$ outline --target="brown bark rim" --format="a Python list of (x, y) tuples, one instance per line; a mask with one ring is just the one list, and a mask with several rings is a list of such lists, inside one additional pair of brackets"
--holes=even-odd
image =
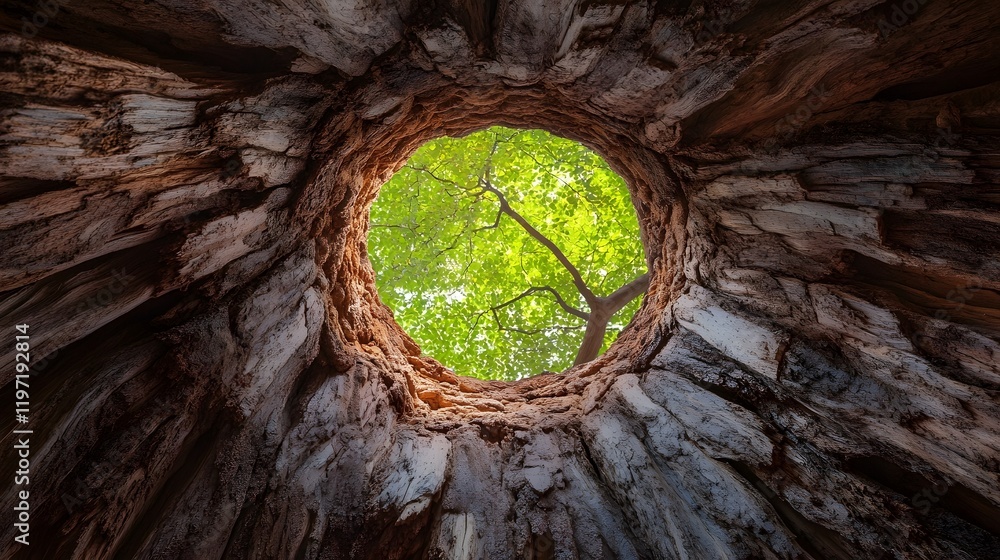
[[(441, 136), (461, 136), (496, 125), (522, 129), (537, 128), (579, 142), (598, 152), (626, 182), (638, 216), (640, 232), (650, 272), (650, 288), (631, 324), (607, 353), (592, 362), (569, 368), (563, 376), (537, 375), (516, 382), (488, 381), (462, 377), (460, 383), (470, 396), (502, 399), (537, 391), (541, 386), (577, 398), (590, 382), (578, 382), (598, 372), (623, 372), (622, 362), (639, 365), (645, 352), (641, 341), (658, 338), (659, 319), (676, 294), (674, 288), (682, 284), (682, 273), (676, 265), (683, 251), (684, 198), (668, 158), (643, 145), (640, 127), (569, 102), (555, 92), (523, 88), (479, 89), (447, 84), (435, 92), (415, 96), (412, 101), (402, 103), (390, 125), (360, 121), (355, 136), (365, 140), (339, 148), (331, 146), (328, 158), (316, 174), (315, 182), (321, 184), (325, 178), (352, 169), (359, 171), (341, 200), (345, 201), (340, 211), (353, 225), (341, 229), (337, 220), (325, 215), (318, 217), (322, 238), (335, 239), (339, 232), (347, 231), (341, 255), (329, 254), (323, 264), (332, 279), (343, 278), (345, 298), (336, 305), (342, 314), (349, 308), (362, 309), (364, 332), (353, 332), (347, 327), (337, 334), (348, 344), (355, 342), (373, 355), (386, 356), (402, 366), (408, 376), (451, 379), (455, 375), (430, 357), (422, 355), (417, 345), (393, 319), (391, 311), (379, 300), (372, 267), (366, 254), (369, 209), (382, 185), (398, 170), (419, 146)], [(327, 136), (336, 137), (340, 131), (331, 131)], [(343, 128), (343, 122), (331, 123)]]

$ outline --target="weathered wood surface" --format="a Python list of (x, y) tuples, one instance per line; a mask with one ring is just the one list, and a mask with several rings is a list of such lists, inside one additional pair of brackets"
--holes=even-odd
[[(845, 1), (644, 3), (501, 0), (497, 2), (313, 2), (249, 0), (161, 0), (139, 3), (59, 2), (59, 12), (23, 36), (40, 4), (12, 1), (0, 21), (0, 127), (0, 330), (22, 321), (32, 324), (32, 546), (19, 550), (5, 524), (0, 556), (47, 558), (656, 558), (992, 558), (1000, 543), (1000, 164), (999, 6), (990, 3)], [(630, 182), (653, 277), (645, 305), (618, 344), (596, 362), (511, 384), (460, 378), (419, 352), (379, 302), (365, 248), (368, 207), (381, 184), (421, 142), (444, 133), (460, 134), (495, 123), (549, 129), (597, 148)], [(0, 380), (11, 388), (13, 353), (3, 351)], [(13, 422), (5, 416), (2, 447), (11, 450)], [(9, 485), (0, 494), (7, 510), (15, 497)]]

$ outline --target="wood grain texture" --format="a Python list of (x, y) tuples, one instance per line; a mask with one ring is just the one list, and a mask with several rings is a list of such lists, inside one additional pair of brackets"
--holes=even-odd
[[(65, 3), (28, 37), (21, 31), (39, 6), (23, 0), (4, 6), (0, 44), (0, 330), (25, 321), (32, 325), (32, 545), (19, 549), (5, 524), (0, 556), (34, 558), (311, 558), (336, 559), (993, 558), (1000, 542), (1000, 111), (998, 5), (978, 2), (844, 0), (648, 2), (525, 0), (416, 2), (287, 0), (159, 0), (137, 4), (97, 0)], [(461, 378), (423, 354), (379, 300), (366, 249), (368, 210), (381, 185), (421, 143), (444, 134), (459, 135), (495, 124), (545, 128), (598, 150), (629, 183), (652, 275), (643, 307), (615, 346), (594, 362), (513, 383)], [(1, 382), (12, 388), (12, 356), (3, 352)], [(11, 450), (13, 419), (5, 419), (0, 446)], [(5, 508), (15, 503), (13, 485), (0, 493)]]

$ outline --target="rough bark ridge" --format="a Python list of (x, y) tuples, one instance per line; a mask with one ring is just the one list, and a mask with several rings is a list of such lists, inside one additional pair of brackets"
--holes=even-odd
[[(0, 328), (31, 324), (32, 546), (14, 545), (12, 525), (3, 525), (3, 557), (100, 558), (990, 558), (999, 547), (1000, 351), (1000, 111), (998, 3), (961, 0), (582, 2), (555, 0), (298, 2), (291, 0), (91, 0), (33, 19), (45, 3), (7, 2), (1, 23), (14, 32), (0, 36)], [(494, 124), (544, 128), (600, 150), (631, 184), (651, 271), (649, 294), (634, 324), (605, 356), (585, 366), (512, 384), (463, 380), (420, 354), (378, 300), (365, 250), (368, 207), (379, 186), (422, 141)], [(0, 352), (4, 387), (13, 389), (13, 352)], [(11, 450), (13, 421), (4, 414), (3, 449)], [(8, 512), (16, 496), (7, 485), (2, 502)], [(14, 472), (12, 454), (4, 452), (3, 473)]]

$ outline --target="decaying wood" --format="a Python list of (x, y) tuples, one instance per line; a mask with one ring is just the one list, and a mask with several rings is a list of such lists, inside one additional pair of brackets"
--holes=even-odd
[[(3, 526), (2, 556), (41, 558), (533, 558), (993, 558), (1000, 542), (1000, 167), (997, 3), (854, 0), (660, 2), (574, 2), (550, 0), (305, 2), (260, 0), (55, 1), (6, 3), (0, 45), (0, 330), (31, 324), (31, 546), (19, 546), (11, 523)], [(379, 301), (365, 247), (369, 206), (379, 187), (420, 143), (443, 134), (461, 135), (493, 124), (544, 128), (595, 148), (628, 180), (639, 218), (650, 272), (648, 294), (632, 325), (603, 357), (565, 372), (506, 383), (461, 378), (422, 354)], [(13, 473), (13, 417), (4, 415), (4, 473)], [(0, 353), (2, 384), (13, 387), (13, 343)], [(10, 512), (17, 487), (7, 485), (1, 501)]]

